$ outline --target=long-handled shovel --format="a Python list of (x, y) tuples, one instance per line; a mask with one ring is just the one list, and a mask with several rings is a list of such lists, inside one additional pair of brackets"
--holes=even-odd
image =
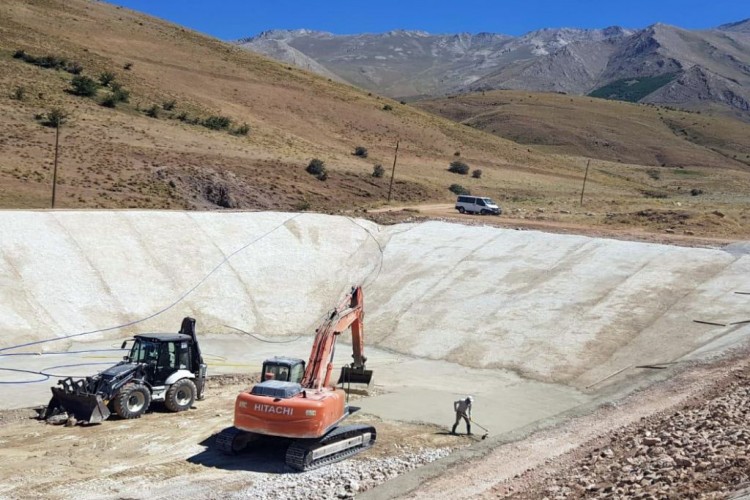
[(478, 423), (472, 419), (470, 419), (471, 422), (476, 425), (480, 428), (486, 432), (481, 436), (482, 441), (488, 437), (489, 431), (489, 430)]

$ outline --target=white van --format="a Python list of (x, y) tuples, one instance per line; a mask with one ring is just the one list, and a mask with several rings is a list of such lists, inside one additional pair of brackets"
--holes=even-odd
[(500, 215), (502, 210), (491, 198), (461, 195), (457, 199), (455, 209), (462, 214), (467, 213), (472, 213), (484, 215)]

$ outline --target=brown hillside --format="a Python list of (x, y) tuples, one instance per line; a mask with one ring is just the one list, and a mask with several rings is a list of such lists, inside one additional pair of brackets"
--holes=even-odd
[(666, 167), (708, 167), (744, 169), (750, 164), (750, 124), (731, 119), (675, 110), (668, 108), (552, 93), (532, 93), (524, 91), (493, 91), (418, 102), (417, 107), (519, 143), (536, 146), (541, 150), (552, 153), (585, 156), (611, 161)]
[[(0, 207), (45, 209), (49, 205), (55, 130), (38, 123), (51, 108), (60, 107), (70, 114), (69, 122), (62, 127), (57, 207), (217, 208), (221, 205), (245, 209), (307, 209), (333, 211), (375, 207), (383, 203), (388, 190), (388, 178), (372, 178), (373, 165), (380, 162), (390, 174), (395, 141), (401, 139), (394, 199), (395, 203), (450, 203), (455, 197), (447, 188), (454, 183), (500, 200), (508, 213), (534, 213), (545, 220), (635, 226), (662, 230), (680, 222), (678, 229), (708, 235), (746, 235), (749, 178), (741, 159), (729, 160), (746, 140), (725, 122), (712, 122), (705, 127), (681, 120), (682, 114), (663, 111), (662, 127), (670, 133), (676, 147), (664, 146), (668, 166), (656, 180), (648, 169), (653, 162), (632, 152), (639, 144), (623, 143), (620, 157), (592, 163), (584, 208), (577, 207), (583, 171), (590, 150), (522, 145), (397, 102), (273, 62), (223, 42), (159, 20), (101, 2), (36, 0), (5, 0), (0, 8)], [(103, 87), (94, 99), (70, 94), (72, 75), (64, 70), (46, 69), (13, 56), (20, 50), (35, 58), (49, 55), (80, 63), (83, 75), (97, 79), (102, 72), (112, 72), (131, 98), (112, 109), (99, 104), (114, 92)], [(455, 159), (482, 170), (481, 179), (448, 173), (447, 166)], [(304, 171), (311, 158), (324, 159), (330, 175), (322, 182)], [(676, 210), (688, 212), (687, 219), (668, 216), (666, 224), (636, 215), (645, 209), (660, 214)], [(211, 115), (232, 119), (229, 130), (212, 130), (200, 124)], [(543, 138), (549, 134), (529, 110), (529, 127)], [(351, 154), (356, 146), (367, 147), (370, 156), (362, 159)], [(248, 135), (229, 134), (243, 123), (249, 126)], [(702, 189), (703, 195), (690, 197), (690, 189)], [(687, 154), (680, 151), (685, 144), (693, 144)], [(146, 116), (151, 107), (159, 117)], [(711, 135), (722, 126), (728, 131)], [(700, 115), (684, 115), (698, 121)]]

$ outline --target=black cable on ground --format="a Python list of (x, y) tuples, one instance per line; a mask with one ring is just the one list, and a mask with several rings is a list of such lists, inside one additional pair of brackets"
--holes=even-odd
[(6, 371), (14, 373), (22, 373), (36, 375), (41, 375), (43, 378), (36, 380), (12, 381), (0, 381), (0, 385), (14, 385), (35, 383), (44, 382), (48, 380), (51, 377), (40, 372), (28, 370), (20, 369), (8, 368), (4, 368), (0, 367), (0, 371)]
[(229, 328), (237, 331), (247, 335), (259, 341), (267, 343), (276, 344), (281, 344), (294, 342), (303, 337), (300, 335), (295, 338), (290, 340), (276, 341), (272, 341), (261, 338), (253, 333), (247, 332), (238, 328), (227, 325), (222, 325)]
[(101, 362), (81, 363), (62, 365), (55, 366), (43, 369), (39, 373), (48, 377), (59, 378), (65, 378), (69, 377), (78, 378), (84, 378), (87, 376), (73, 375), (57, 375), (53, 373), (48, 373), (53, 370), (68, 368), (86, 366), (103, 365), (107, 365), (111, 366), (113, 362)]
[(58, 355), (83, 354), (84, 353), (94, 353), (105, 352), (122, 351), (122, 349), (97, 349), (89, 350), (67, 351), (45, 352), (38, 353), (34, 352), (20, 353), (4, 353), (0, 354), (0, 357), (17, 356), (35, 356)]
[(384, 250), (381, 245), (379, 241), (375, 237), (369, 229), (360, 224), (350, 217), (347, 216), (346, 219), (359, 227), (364, 230), (377, 245), (380, 253), (380, 260), (376, 276), (368, 284), (367, 282), (372, 274), (372, 273), (364, 280), (362, 286), (368, 286), (377, 280), (381, 272), (383, 266), (384, 260)]

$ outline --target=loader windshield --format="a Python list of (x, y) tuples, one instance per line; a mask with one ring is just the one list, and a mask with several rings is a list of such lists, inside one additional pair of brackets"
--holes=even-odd
[(134, 363), (153, 363), (157, 361), (159, 353), (160, 344), (156, 342), (140, 339), (135, 342), (130, 353), (130, 361)]

